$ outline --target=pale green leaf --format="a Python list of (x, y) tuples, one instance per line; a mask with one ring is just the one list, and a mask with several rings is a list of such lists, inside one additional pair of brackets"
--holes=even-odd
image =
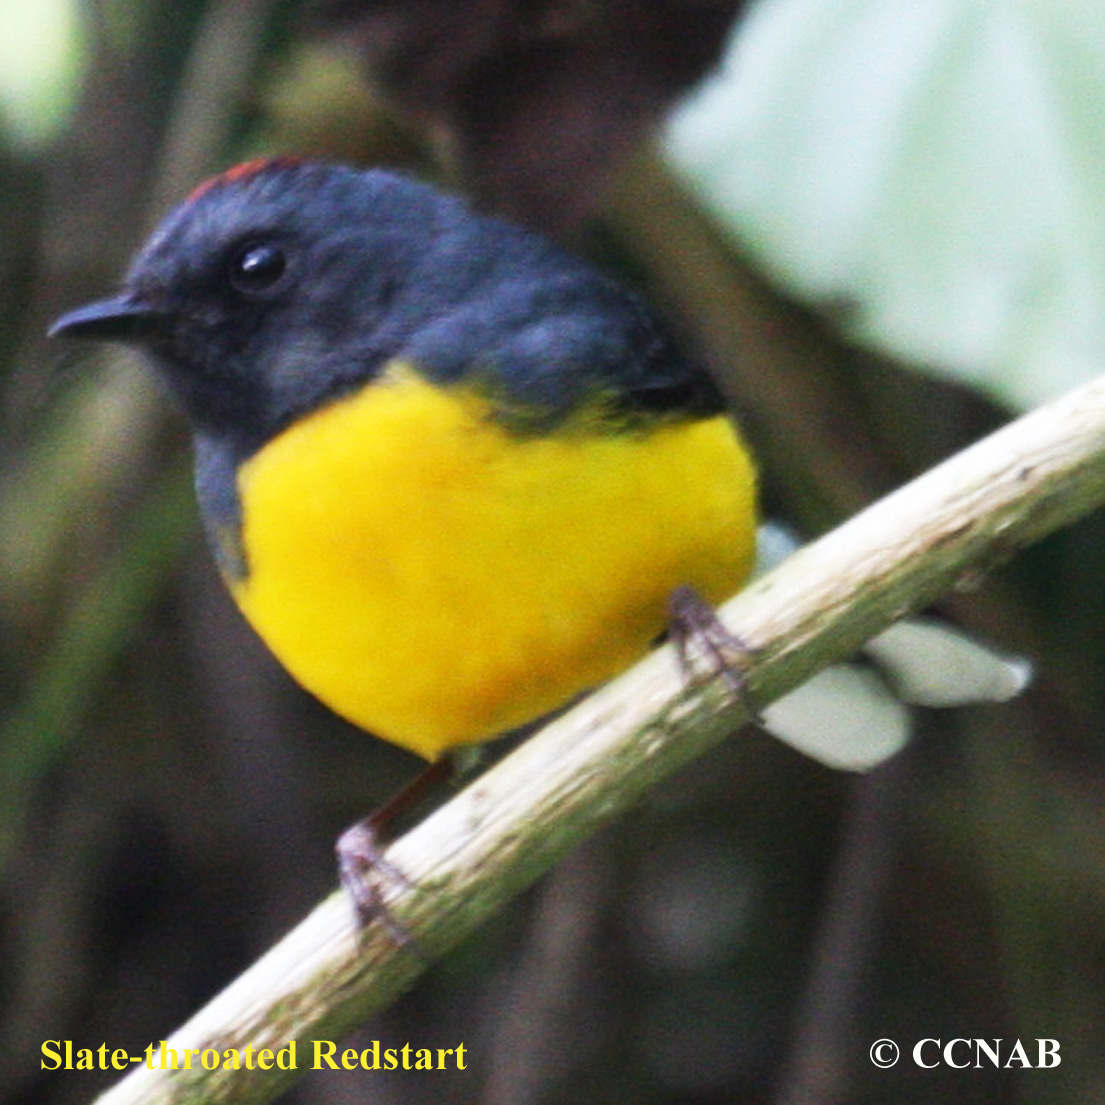
[(50, 140), (67, 121), (75, 100), (80, 73), (82, 38), (76, 0), (0, 0), (0, 130), (17, 145), (34, 148)]
[(669, 131), (671, 157), (716, 216), (778, 281), (809, 302), (854, 304), (852, 335), (912, 362), (952, 375), (1015, 405), (1030, 405), (1102, 369), (1105, 353), (1105, 5), (1076, 0), (762, 0), (739, 30), (722, 70), (675, 115)]

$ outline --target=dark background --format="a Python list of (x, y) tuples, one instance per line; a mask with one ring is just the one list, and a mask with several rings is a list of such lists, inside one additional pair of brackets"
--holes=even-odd
[[(33, 145), (0, 131), (0, 972), (0, 1100), (60, 1105), (90, 1100), (111, 1075), (39, 1071), (43, 1039), (139, 1049), (169, 1033), (333, 888), (332, 838), (416, 771), (415, 760), (342, 724), (290, 684), (230, 608), (197, 533), (183, 427), (125, 353), (48, 346), (42, 332), (57, 312), (109, 289), (157, 216), (207, 174), (254, 153), (289, 150), (408, 167), (557, 237), (641, 288), (724, 382), (761, 459), (768, 508), (813, 534), (1006, 419), (978, 397), (840, 342), (828, 319), (780, 298), (692, 203), (650, 142), (667, 103), (714, 65), (738, 4), (713, 2), (333, 2), (306, 8), (289, 0), (121, 0), (81, 4), (80, 82), (65, 126)], [(1038, 681), (1016, 704), (917, 715), (917, 738), (902, 756), (862, 779), (831, 772), (750, 730), (657, 791), (646, 806), (583, 848), (441, 964), (358, 1039), (469, 1049), (467, 1071), (428, 1074), (309, 1074), (285, 1100), (307, 1102), (639, 1103), (643, 1105), (1100, 1101), (1105, 1091), (1105, 807), (1102, 802), (1103, 520), (1094, 516), (941, 605), (943, 614), (1036, 660)], [(1050, 1071), (873, 1069), (867, 1049), (880, 1036), (908, 1045), (925, 1036), (1060, 1040), (1063, 1067)]]

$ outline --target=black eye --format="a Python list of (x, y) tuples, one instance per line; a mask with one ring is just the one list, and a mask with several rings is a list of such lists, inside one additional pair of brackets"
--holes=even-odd
[(269, 291), (279, 283), (287, 270), (287, 257), (283, 246), (266, 242), (254, 242), (241, 247), (232, 255), (228, 269), (228, 281), (238, 291), (249, 296)]

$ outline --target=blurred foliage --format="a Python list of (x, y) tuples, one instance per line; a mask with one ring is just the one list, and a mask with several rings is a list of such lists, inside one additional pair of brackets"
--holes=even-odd
[(75, 6), (70, 0), (46, 0), (32, 5), (6, 0), (0, 6), (0, 117), (3, 132), (14, 147), (27, 149), (40, 146), (54, 137), (66, 121), (72, 109), (77, 87), (81, 46), (78, 40), (80, 27)]
[(838, 318), (864, 342), (975, 386), (1013, 406), (1030, 406), (1099, 372), (1105, 335), (1105, 223), (1100, 202), (1104, 182), (1099, 105), (1105, 95), (1105, 8), (1082, 0), (1040, 2), (954, 0), (917, 6), (882, 0), (774, 0), (761, 4), (736, 36), (720, 70), (681, 111), (670, 131), (670, 150), (705, 203), (775, 277), (803, 298), (838, 304)]
[[(858, 288), (844, 280), (806, 285), (795, 275), (833, 264), (827, 237), (859, 263), (911, 261), (922, 281), (893, 283), (876, 267), (864, 279), (924, 341), (883, 346), (930, 362), (948, 336), (1021, 374), (1046, 361), (1024, 316), (994, 342), (992, 303), (983, 295), (934, 300), (924, 290), (1037, 286), (1021, 208), (992, 176), (994, 161), (960, 135), (965, 165), (926, 138), (977, 112), (979, 138), (1000, 142), (989, 115), (1004, 85), (960, 79), (988, 20), (946, 20), (926, 38), (893, 2), (761, 0), (749, 30), (783, 18), (787, 49), (749, 65), (740, 110), (721, 109), (695, 149), (714, 144), (716, 182), (735, 166), (805, 216), (787, 227), (748, 203), (722, 229), (644, 138), (663, 106), (719, 57), (736, 4), (495, 0), (457, 10), (443, 0), (401, 4), (332, 0), (306, 12), (293, 0), (55, 0), (34, 13), (50, 34), (5, 33), (0, 94), (0, 698), (0, 1100), (57, 1105), (89, 1100), (110, 1075), (39, 1070), (43, 1039), (139, 1048), (164, 1036), (333, 886), (332, 838), (417, 769), (406, 755), (349, 729), (291, 686), (231, 609), (199, 540), (186, 483), (187, 446), (180, 423), (125, 355), (48, 347), (41, 335), (53, 314), (111, 286), (155, 217), (206, 174), (242, 156), (290, 148), (365, 163), (399, 164), (466, 187), (487, 206), (520, 214), (638, 284), (720, 376), (760, 454), (768, 508), (813, 533), (984, 432), (1004, 416), (961, 384), (940, 383), (839, 338)], [(960, 623), (1036, 658), (1039, 682), (1016, 704), (922, 717), (914, 746), (862, 780), (831, 773), (751, 731), (662, 789), (647, 807), (580, 851), (360, 1035), (366, 1040), (469, 1048), (469, 1070), (433, 1075), (310, 1074), (287, 1099), (303, 1102), (434, 1100), (497, 1103), (1028, 1103), (1100, 1101), (1105, 1090), (1105, 809), (1102, 802), (1104, 520), (1094, 517), (942, 604)], [(866, 1049), (881, 1037), (1058, 1038), (1064, 1064), (1056, 1071), (873, 1069)], [(1082, 173), (1102, 135), (1093, 111), (1071, 126), (1046, 111), (1020, 131), (1019, 160), (1098, 209), (1099, 178)], [(988, 4), (1070, 89), (1080, 88), (1097, 12), (1071, 3), (1045, 34), (1040, 5)], [(895, 175), (897, 210), (914, 211), (919, 189), (971, 205), (922, 225), (924, 250), (888, 232), (877, 251), (867, 230), (886, 198), (862, 187), (906, 144), (911, 156)], [(1053, 332), (1069, 323), (1092, 363), (1100, 317), (1070, 283), (1054, 282), (1045, 300)], [(897, 109), (875, 80), (904, 56), (930, 74)], [(949, 228), (982, 218), (993, 249), (980, 256)], [(822, 304), (818, 315), (783, 298), (763, 274), (786, 279)], [(1027, 104), (1039, 83), (1008, 66), (995, 72)], [(1075, 223), (1058, 245), (1093, 253), (1093, 228)], [(817, 137), (822, 160), (797, 157), (800, 133)], [(862, 110), (888, 108), (876, 143)], [(822, 66), (834, 66), (844, 105), (829, 96)], [(935, 65), (936, 49), (951, 50), (964, 67)], [(1, 21), (35, 7), (7, 0)], [(855, 209), (847, 225), (830, 217), (845, 202)]]

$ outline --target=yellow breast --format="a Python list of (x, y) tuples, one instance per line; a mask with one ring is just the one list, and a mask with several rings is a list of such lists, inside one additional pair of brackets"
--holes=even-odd
[(518, 437), (490, 420), (486, 403), (467, 388), (433, 388), (415, 372), (401, 366), (357, 393), (295, 423), (241, 467), (239, 477), (247, 577), (230, 585), (243, 612), (296, 679), (346, 719), (432, 760), (454, 745), (488, 739), (550, 711), (637, 660), (664, 627), (667, 595), (686, 582), (717, 602), (737, 589), (749, 569), (754, 542), (754, 474), (738, 436), (725, 418), (658, 424), (650, 431), (614, 433), (584, 424), (548, 437)]

